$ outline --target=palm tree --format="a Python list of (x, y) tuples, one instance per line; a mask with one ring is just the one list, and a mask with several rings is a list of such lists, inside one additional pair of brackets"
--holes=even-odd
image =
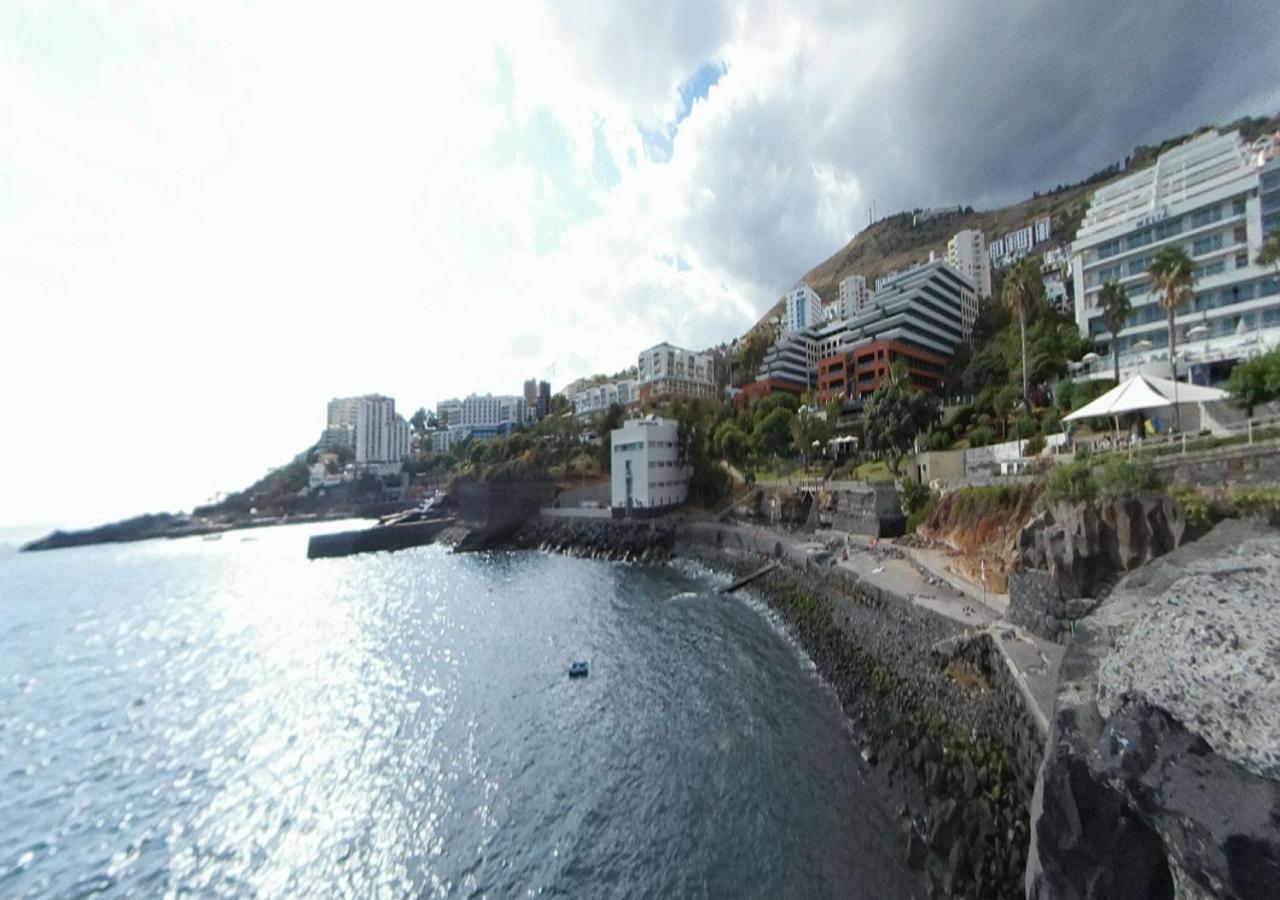
[(1272, 229), (1265, 239), (1264, 243), (1255, 260), (1256, 264), (1264, 266), (1270, 265), (1280, 270), (1280, 229)]
[(1124, 327), (1131, 309), (1131, 304), (1125, 288), (1113, 279), (1104, 283), (1096, 299), (1096, 303), (1102, 309), (1102, 318), (1112, 337), (1111, 343), (1114, 365), (1114, 377), (1118, 385), (1120, 380), (1120, 374), (1118, 358), (1118, 334)]
[[(1171, 379), (1177, 382), (1176, 361), (1176, 340), (1175, 319), (1178, 309), (1194, 296), (1195, 276), (1193, 262), (1181, 245), (1173, 244), (1160, 248), (1147, 271), (1152, 280), (1150, 291), (1157, 298), (1167, 314), (1169, 353)], [(1175, 429), (1180, 430), (1180, 415), (1175, 402)]]
[(1031, 257), (1026, 257), (1015, 264), (1005, 277), (1001, 292), (1003, 301), (1019, 317), (1022, 369), (1022, 394), (1024, 407), (1030, 412), (1029, 387), (1029, 373), (1027, 361), (1027, 320), (1044, 294), (1043, 282), (1039, 267)]

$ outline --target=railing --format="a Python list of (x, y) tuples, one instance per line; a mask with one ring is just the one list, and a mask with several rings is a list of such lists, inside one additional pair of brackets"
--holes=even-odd
[(1143, 437), (1135, 441), (1124, 438), (1113, 444), (1110, 438), (1102, 436), (1095, 442), (1076, 442), (1074, 450), (1087, 445), (1095, 456), (1110, 456), (1123, 455), (1129, 458), (1156, 457), (1174, 454), (1179, 455), (1222, 447), (1250, 446), (1260, 442), (1270, 442), (1280, 438), (1280, 416), (1273, 415), (1253, 418), (1222, 426), (1230, 434), (1224, 435), (1176, 433)]

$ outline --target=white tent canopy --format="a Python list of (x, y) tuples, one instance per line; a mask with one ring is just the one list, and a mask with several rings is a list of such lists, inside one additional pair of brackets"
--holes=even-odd
[(1229, 395), (1223, 390), (1138, 374), (1063, 418), (1067, 421), (1118, 416), (1139, 411), (1169, 407), (1177, 403), (1204, 402), (1224, 399)]

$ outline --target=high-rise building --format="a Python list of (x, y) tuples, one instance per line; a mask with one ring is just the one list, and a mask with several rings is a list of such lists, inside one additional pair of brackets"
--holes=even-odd
[(802, 281), (785, 296), (784, 335), (821, 323), (825, 320), (820, 299), (816, 293)]
[(523, 394), (527, 407), (531, 409), (536, 408), (538, 392), (538, 383), (536, 379), (528, 379), (523, 384)]
[(329, 401), (327, 409), (327, 427), (346, 426), (355, 429), (357, 414), (362, 398), (355, 395), (355, 397), (335, 398)]
[(638, 358), (637, 372), (638, 389), (637, 402), (673, 397), (709, 397), (715, 394), (715, 368), (712, 356), (706, 353), (696, 353), (664, 342), (641, 352)]
[(865, 277), (856, 273), (845, 277), (839, 284), (838, 314), (836, 318), (845, 319), (850, 318), (863, 308), (870, 295), (870, 291)]
[(549, 415), (551, 395), (551, 388), (549, 382), (545, 381), (540, 381), (538, 387), (538, 395), (536, 404), (537, 416), (539, 420)]
[(392, 398), (379, 395), (366, 395), (357, 399), (355, 433), (355, 461), (357, 465), (397, 463), (409, 455), (409, 427), (407, 422), (395, 412), (395, 402)]
[(1163, 246), (1180, 246), (1195, 263), (1194, 297), (1176, 312), (1177, 368), (1201, 384), (1224, 379), (1235, 361), (1280, 344), (1280, 278), (1272, 267), (1258, 266), (1255, 261), (1264, 237), (1258, 159), (1236, 131), (1223, 134), (1209, 131), (1161, 154), (1155, 163), (1093, 192), (1088, 210), (1072, 244), (1075, 316), (1080, 332), (1098, 342), (1100, 355), (1109, 358), (1111, 337), (1096, 301), (1103, 283), (1114, 281), (1125, 288), (1133, 308), (1117, 338), (1123, 376), (1151, 363), (1168, 366), (1168, 316), (1151, 290), (1148, 268)]
[(975, 284), (980, 298), (990, 298), (992, 292), (991, 277), (991, 262), (986, 250), (984, 235), (981, 230), (967, 229), (956, 233), (948, 243), (947, 250), (947, 261), (952, 267), (966, 276)]

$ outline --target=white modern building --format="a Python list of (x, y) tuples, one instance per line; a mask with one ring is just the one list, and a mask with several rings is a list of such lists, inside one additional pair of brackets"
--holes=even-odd
[(589, 418), (598, 413), (605, 412), (615, 403), (625, 407), (633, 406), (639, 402), (639, 382), (632, 379), (621, 379), (614, 382), (608, 382), (583, 389), (574, 395), (573, 400), (575, 416), (581, 419)]
[(1052, 240), (1052, 224), (1050, 216), (1043, 216), (1034, 220), (1032, 224), (1024, 226), (990, 242), (988, 246), (988, 255), (991, 265), (996, 268), (1004, 268), (1029, 254), (1033, 248)]
[(698, 353), (666, 343), (662, 343), (639, 353), (637, 368), (637, 390), (634, 402), (677, 396), (696, 397), (712, 397), (715, 393), (715, 369), (713, 356), (708, 353)]
[(801, 282), (787, 294), (785, 299), (784, 328), (784, 335), (823, 323), (825, 319), (820, 298), (807, 284)]
[(611, 432), (611, 503), (616, 515), (646, 515), (682, 504), (688, 499), (690, 468), (679, 460), (678, 425), (675, 421), (651, 416), (626, 422), (622, 427)]
[(355, 440), (355, 461), (358, 466), (397, 463), (409, 456), (409, 426), (402, 416), (396, 415), (394, 399), (379, 395), (360, 396), (356, 411)]
[(856, 273), (845, 277), (839, 282), (838, 319), (849, 319), (864, 307), (871, 293), (865, 277)]
[(947, 261), (952, 267), (966, 276), (976, 286), (980, 298), (990, 298), (992, 293), (991, 274), (991, 262), (987, 253), (985, 240), (982, 230), (966, 229), (955, 234), (947, 244)]
[(1195, 297), (1176, 313), (1178, 372), (1201, 384), (1223, 380), (1235, 362), (1280, 345), (1280, 279), (1274, 269), (1254, 263), (1263, 240), (1258, 159), (1236, 131), (1223, 134), (1209, 131), (1161, 154), (1154, 164), (1097, 190), (1072, 246), (1075, 317), (1081, 333), (1097, 341), (1103, 360), (1082, 374), (1110, 375), (1111, 338), (1096, 303), (1102, 284), (1114, 280), (1127, 290), (1133, 309), (1118, 337), (1123, 377), (1159, 361), (1168, 366), (1167, 315), (1152, 291), (1147, 269), (1162, 246), (1180, 245), (1195, 262)]
[(522, 396), (510, 395), (472, 394), (461, 401), (460, 426), (469, 429), (473, 435), (488, 437), (509, 433), (513, 428), (524, 423), (527, 417), (527, 404)]

